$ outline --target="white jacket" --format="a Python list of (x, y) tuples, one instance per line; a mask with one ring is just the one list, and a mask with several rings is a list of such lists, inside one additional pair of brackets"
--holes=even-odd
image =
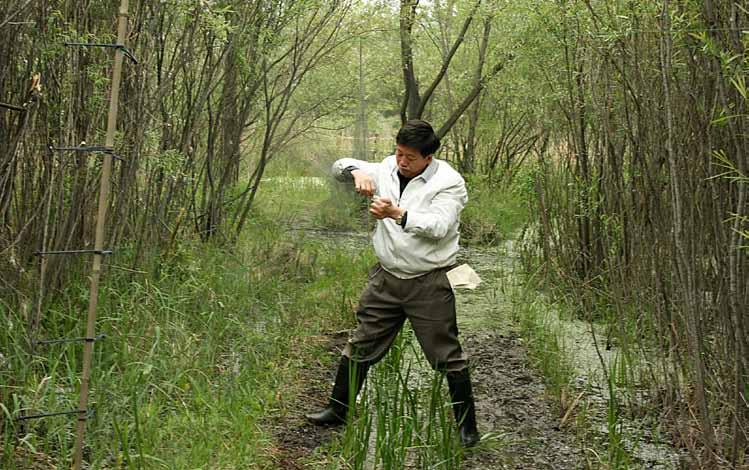
[(373, 239), (375, 252), (383, 268), (397, 277), (406, 279), (420, 276), (433, 270), (455, 264), (459, 245), (459, 226), (460, 214), (468, 199), (464, 178), (446, 162), (434, 159), (421, 174), (412, 179), (400, 195), (400, 185), (397, 173), (398, 169), (395, 156), (391, 155), (378, 164), (349, 158), (338, 159), (333, 165), (332, 171), (335, 178), (341, 181), (346, 180), (343, 171), (350, 166), (363, 171), (375, 180), (377, 196), (390, 198), (395, 204), (407, 210), (406, 226), (402, 227), (390, 218), (377, 221)]

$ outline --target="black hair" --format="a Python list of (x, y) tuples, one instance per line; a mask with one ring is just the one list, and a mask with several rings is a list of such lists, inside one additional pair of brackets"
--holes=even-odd
[(441, 144), (432, 127), (428, 122), (421, 120), (409, 120), (399, 130), (396, 137), (396, 143), (417, 149), (424, 158), (435, 153), (439, 148)]

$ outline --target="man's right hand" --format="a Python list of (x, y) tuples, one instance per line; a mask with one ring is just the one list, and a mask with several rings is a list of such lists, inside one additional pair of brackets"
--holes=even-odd
[(373, 178), (366, 173), (360, 170), (352, 170), (351, 174), (354, 180), (355, 188), (356, 192), (365, 196), (370, 197), (374, 195), (376, 188), (375, 182)]

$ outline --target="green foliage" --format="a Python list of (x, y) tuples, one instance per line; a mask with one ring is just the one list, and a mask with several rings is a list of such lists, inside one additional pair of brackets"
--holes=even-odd
[(545, 304), (543, 297), (539, 297), (532, 290), (519, 288), (511, 291), (510, 295), (515, 306), (513, 313), (514, 318), (519, 324), (522, 335), (526, 339), (529, 352), (536, 366), (542, 373), (548, 388), (552, 395), (558, 398), (563, 394), (567, 392), (575, 376), (574, 368), (569, 359), (569, 352), (563, 340), (563, 334), (558, 327), (549, 321), (548, 305)]
[(466, 243), (473, 243), (494, 245), (513, 237), (527, 221), (527, 190), (521, 181), (513, 186), (501, 185), (486, 177), (472, 176), (467, 179), (469, 200), (461, 216), (461, 239)]
[[(241, 242), (242, 250), (233, 254), (205, 245), (183, 245), (177, 255), (153, 274), (111, 270), (100, 300), (99, 328), (108, 338), (97, 344), (92, 395), (96, 416), (89, 424), (90, 461), (96, 466), (137, 468), (238, 467), (266, 468), (270, 438), (260, 425), (270, 410), (281, 406), (278, 390), (294, 391), (296, 373), (319, 346), (306, 340), (311, 333), (335, 328), (348, 317), (348, 310), (371, 259), (369, 253), (357, 254), (323, 247), (314, 241), (281, 241), (282, 231), (257, 227)], [(31, 362), (24, 352), (24, 333), (15, 323), (0, 336), (4, 351), (17, 351), (8, 358), (10, 365), (1, 368), (0, 402), (14, 418), (23, 409), (30, 413), (42, 410), (75, 409), (77, 398), (77, 371), (80, 358), (79, 344), (40, 350)], [(5, 448), (12, 445), (64, 459), (70, 451), (73, 420), (63, 417), (28, 423), (23, 440), (13, 444), (13, 436), (21, 437), (18, 426), (3, 429)], [(48, 331), (68, 331), (75, 336), (77, 320), (84, 304), (85, 280), (50, 311), (45, 324)]]
[[(110, 339), (96, 345), (94, 392), (98, 414), (91, 422), (91, 458), (97, 465), (126, 468), (261, 465), (270, 445), (259, 424), (279, 402), (274, 390), (293, 386), (293, 375), (305, 362), (285, 360), (317, 351), (304, 336), (350, 320), (350, 307), (372, 253), (322, 245), (315, 233), (372, 229), (365, 199), (329, 182), (329, 162), (344, 154), (356, 111), (358, 44), (362, 43), (369, 124), (390, 147), (402, 99), (397, 6), (394, 2), (263, 2), (170, 0), (149, 4), (132, 14), (130, 40), (142, 66), (127, 70), (118, 149), (127, 162), (114, 193), (121, 255), (107, 271), (99, 323)], [(498, 244), (524, 228), (549, 244), (536, 247), (532, 263), (544, 263), (548, 284), (576, 292), (575, 313), (610, 322), (614, 340), (648, 346), (657, 340), (659, 312), (677, 312), (682, 296), (667, 264), (657, 270), (648, 260), (670, 251), (638, 251), (639, 247), (662, 247), (671, 236), (670, 181), (663, 158), (659, 3), (642, 1), (582, 2), (529, 0), (517, 2), (484, 2), (424, 117), (439, 124), (473, 85), (483, 19), (492, 17), (487, 67), (511, 53), (514, 58), (493, 81), (486, 83), (475, 129), (462, 120), (445, 140), (444, 155), (465, 151), (469, 131), (476, 130), (477, 174), (467, 176), (470, 199), (461, 219), (464, 243)], [(80, 204), (99, 165), (93, 158), (76, 170), (35, 159), (43, 145), (76, 139), (98, 144), (110, 81), (111, 50), (65, 48), (63, 41), (112, 42), (116, 4), (97, 0), (86, 5), (57, 1), (26, 5), (1, 32), (15, 48), (2, 57), (11, 62), (1, 73), (3, 102), (16, 103), (26, 90), (29, 72), (42, 73), (43, 98), (17, 153), (10, 152), (2, 179), (15, 189), (3, 221), (9, 247), (20, 239), (24, 255), (38, 246), (48, 168), (59, 170), (52, 211), (59, 244), (83, 245), (91, 240), (88, 222), (94, 203)], [(696, 169), (711, 154), (710, 170), (684, 176), (698, 188), (709, 184), (710, 194), (684, 203), (698, 215), (714, 213), (713, 219), (695, 219), (694, 227), (712, 227), (692, 242), (696, 248), (717, 246), (710, 234), (748, 244), (747, 216), (732, 198), (747, 187), (746, 158), (732, 149), (746, 147), (747, 62), (721, 35), (729, 15), (718, 15), (715, 31), (699, 31), (712, 23), (698, 2), (686, 2), (673, 12), (674, 65), (668, 76), (682, 96), (673, 99), (682, 134), (684, 161)], [(4, 466), (23, 452), (68, 456), (72, 421), (64, 417), (22, 425), (11, 420), (21, 412), (75, 408), (80, 350), (76, 344), (37, 350), (29, 356), (24, 330), (32, 305), (12, 305), (0, 301), (0, 401)], [(386, 369), (371, 402), (378, 422), (362, 421), (345, 439), (345, 454), (356, 462), (371, 432), (377, 432), (378, 459), (401, 463), (405, 449), (394, 444), (413, 443), (444, 417), (434, 390), (405, 388), (411, 368), (396, 373)], [(279, 127), (267, 145), (271, 163), (237, 250), (194, 244), (175, 228), (184, 220), (203, 221), (210, 202), (226, 209), (222, 222), (232, 218), (262, 148), (269, 120)], [(421, 2), (415, 36), (415, 60), (422, 92), (436, 74), (474, 2)], [(557, 393), (569, 380), (570, 369), (559, 359), (565, 347), (549, 325), (528, 320), (523, 327), (539, 365)], [(87, 300), (86, 280), (78, 277), (45, 309), (44, 332), (77, 337)], [(487, 164), (494, 154), (508, 156), (503, 140), (514, 125), (549, 140), (522, 153), (545, 158), (545, 166), (516, 172)], [(723, 248), (696, 256), (699, 296), (725, 295), (727, 285), (710, 286), (711, 278), (728, 279)], [(630, 359), (612, 369), (610, 435), (615, 440), (633, 373), (640, 367)], [(230, 122), (239, 128), (241, 155), (223, 155), (221, 130)], [(239, 162), (214, 202), (206, 187), (209, 156), (214, 184), (221, 170)], [(708, 357), (732, 350), (716, 332), (732, 330), (727, 320), (704, 340)], [(344, 8), (315, 36), (305, 34), (333, 3)], [(235, 53), (237, 95), (226, 97), (226, 58)], [(169, 251), (158, 251), (159, 238), (138, 233), (141, 227), (176, 234)], [(714, 404), (733, 386), (730, 376), (714, 376)], [(528, 210), (537, 182), (546, 196), (547, 207)], [(20, 298), (32, 298), (33, 275), (16, 286)], [(677, 313), (660, 337), (683, 334)], [(581, 254), (579, 234), (587, 231), (595, 252)], [(590, 153), (591, 176), (579, 174), (582, 151)], [(425, 456), (450, 435), (427, 437)], [(664, 350), (682, 353), (683, 344), (663, 342)], [(608, 151), (624, 161), (611, 170)], [(410, 413), (413, 402), (434, 414)], [(593, 269), (579, 276), (581, 263), (590, 260)], [(578, 148), (580, 131), (586, 131), (587, 148)], [(521, 315), (538, 319), (537, 305)], [(610, 461), (621, 460), (612, 440)], [(725, 237), (715, 220), (729, 227)], [(273, 112), (265, 115), (263, 97)], [(747, 36), (736, 39), (745, 49)], [(200, 438), (206, 447), (190, 445)]]
[(341, 450), (341, 462), (333, 463), (338, 468), (362, 469), (371, 467), (389, 469), (406, 468), (411, 463), (422, 469), (441, 468), (451, 469), (459, 468), (463, 457), (443, 374), (431, 372), (417, 348), (413, 331), (407, 328), (398, 337), (385, 358), (370, 373), (366, 386), (342, 437)]

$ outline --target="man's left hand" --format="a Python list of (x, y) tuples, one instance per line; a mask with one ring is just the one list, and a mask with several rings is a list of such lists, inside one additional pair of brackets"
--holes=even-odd
[(372, 200), (369, 211), (375, 218), (380, 219), (390, 218), (395, 219), (402, 215), (404, 210), (396, 205), (395, 206), (389, 198), (380, 197)]

